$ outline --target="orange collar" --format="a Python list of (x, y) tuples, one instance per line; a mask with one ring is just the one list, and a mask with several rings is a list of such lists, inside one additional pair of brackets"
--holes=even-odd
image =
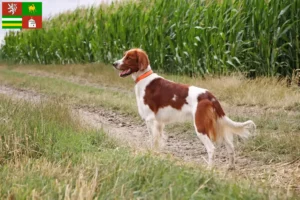
[(147, 77), (153, 73), (153, 71), (151, 70), (149, 71), (148, 71), (145, 73), (139, 76), (135, 81), (135, 83), (137, 83), (141, 80)]

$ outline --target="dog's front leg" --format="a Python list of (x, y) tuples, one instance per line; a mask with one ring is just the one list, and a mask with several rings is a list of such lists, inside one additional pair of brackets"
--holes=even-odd
[(146, 120), (146, 124), (148, 132), (148, 141), (149, 139), (151, 149), (153, 149), (154, 144), (153, 141), (154, 141), (153, 134), (153, 127), (154, 121), (152, 120)]
[(162, 134), (164, 125), (159, 123), (155, 120), (147, 120), (146, 122), (148, 131), (151, 138), (151, 148), (154, 150), (158, 150), (162, 148), (164, 143), (162, 139)]

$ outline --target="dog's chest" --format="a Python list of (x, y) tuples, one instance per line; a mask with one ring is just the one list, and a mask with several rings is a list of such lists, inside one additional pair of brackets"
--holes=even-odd
[(144, 102), (145, 90), (140, 87), (135, 87), (136, 103), (137, 101), (138, 111), (140, 116), (145, 120), (147, 119), (147, 115), (151, 114), (151, 113), (148, 107)]

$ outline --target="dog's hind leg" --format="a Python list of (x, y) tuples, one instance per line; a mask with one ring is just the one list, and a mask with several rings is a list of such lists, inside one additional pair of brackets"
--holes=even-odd
[(214, 155), (215, 147), (212, 141), (212, 140), (216, 140), (217, 135), (216, 134), (216, 118), (213, 107), (212, 103), (208, 100), (203, 100), (198, 102), (195, 112), (194, 116), (194, 124), (197, 135), (204, 145), (207, 151), (208, 155), (208, 164), (210, 168), (213, 167)]
[(214, 145), (207, 135), (198, 132), (196, 133), (198, 137), (201, 141), (205, 147), (208, 155), (208, 165), (211, 169), (212, 166), (213, 168), (214, 162), (215, 146)]
[(229, 164), (228, 169), (232, 170), (233, 169), (235, 168), (235, 154), (233, 141), (233, 137), (232, 133), (226, 133), (224, 137), (224, 140), (223, 140), (228, 153), (229, 159)]

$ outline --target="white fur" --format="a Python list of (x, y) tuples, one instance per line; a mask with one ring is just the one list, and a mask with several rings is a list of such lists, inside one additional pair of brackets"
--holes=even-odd
[(174, 101), (176, 101), (177, 97), (177, 95), (174, 95), (172, 99)]
[(116, 61), (115, 64), (117, 64), (116, 68), (119, 69), (119, 67), (125, 62), (123, 62), (125, 57), (124, 57), (121, 59)]
[(214, 145), (207, 135), (202, 134), (204, 133), (199, 133), (196, 129), (196, 133), (198, 137), (201, 141), (205, 147), (207, 151), (208, 155), (208, 159), (207, 164), (208, 162), (209, 167), (212, 167), (213, 163), (214, 155), (215, 146)]
[[(159, 78), (164, 78), (154, 73), (139, 81), (135, 86), (136, 102), (137, 100), (138, 111), (141, 117), (146, 121), (147, 127), (149, 132), (152, 137), (152, 142), (153, 148), (160, 148), (164, 143), (162, 139), (163, 135), (163, 129), (166, 124), (174, 122), (179, 122), (189, 120), (194, 121), (194, 124), (197, 135), (204, 145), (207, 151), (208, 155), (208, 162), (209, 166), (213, 166), (214, 153), (215, 147), (213, 143), (208, 136), (198, 132), (196, 126), (194, 119), (197, 108), (198, 102), (198, 96), (206, 92), (208, 90), (190, 85), (189, 90), (186, 100), (188, 104), (184, 104), (180, 111), (169, 106), (160, 108), (156, 114), (144, 103), (145, 89), (154, 79)], [(234, 157), (233, 134), (236, 134), (242, 137), (247, 137), (252, 133), (251, 129), (255, 129), (255, 124), (251, 120), (244, 122), (235, 122), (230, 119), (226, 116), (223, 117), (218, 119), (216, 125), (216, 131), (219, 139), (220, 140), (216, 142), (224, 142), (229, 156), (230, 163), (230, 167), (234, 167)], [(152, 69), (149, 65), (146, 70), (136, 72), (132, 74), (132, 78), (135, 80), (141, 75)], [(172, 100), (176, 100), (176, 94)], [(123, 63), (122, 59), (117, 62)], [(216, 101), (214, 98), (212, 101)]]

